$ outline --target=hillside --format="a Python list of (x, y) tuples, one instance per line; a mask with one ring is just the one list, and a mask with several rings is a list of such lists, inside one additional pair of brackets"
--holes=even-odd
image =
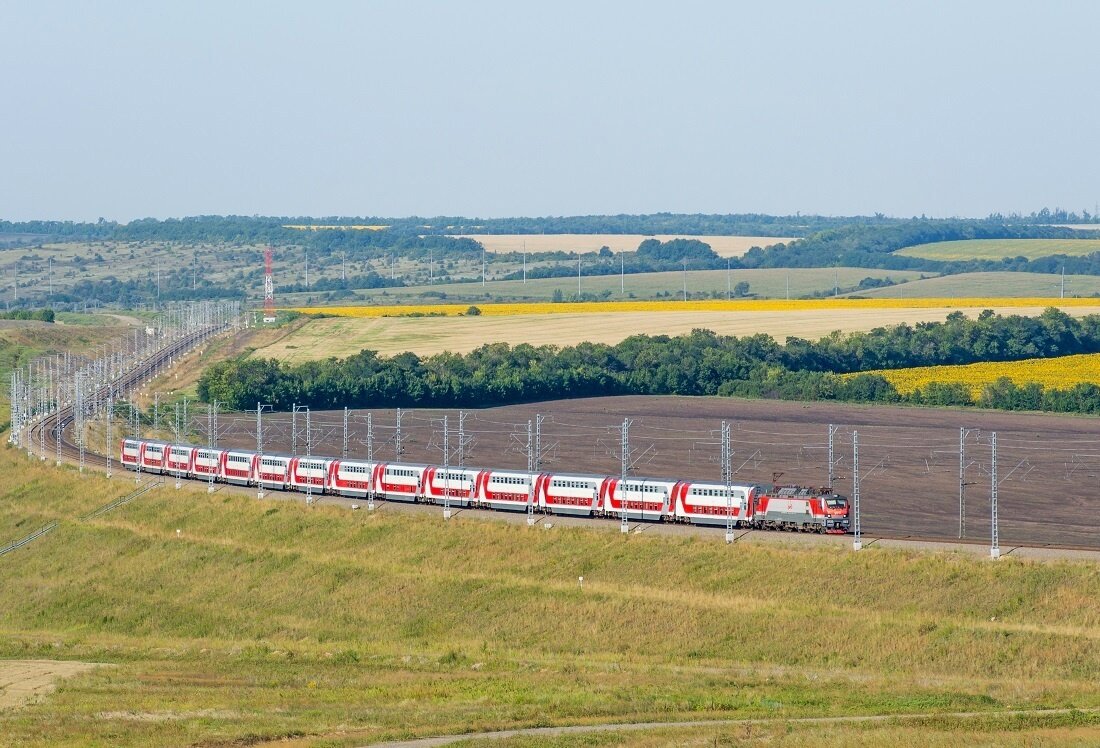
[[(8, 540), (54, 519), (60, 527), (32, 545), (0, 559), (6, 584), (0, 587), (0, 656), (73, 660), (112, 664), (74, 677), (42, 702), (0, 714), (0, 733), (14, 745), (230, 745), (291, 738), (285, 745), (352, 746), (386, 738), (532, 725), (652, 720), (888, 714), (1100, 706), (1100, 578), (1088, 563), (983, 562), (964, 556), (826, 547), (727, 545), (699, 539), (481, 521), (461, 514), (449, 524), (433, 517), (256, 499), (250, 492), (160, 489), (93, 521), (77, 517), (134, 487), (130, 480), (76, 476), (1, 450), (0, 467), (11, 477), (0, 491), (0, 536)], [(948, 718), (927, 724), (999, 744), (1050, 734), (1070, 740), (1100, 726), (1095, 713), (1044, 717), (987, 719), (959, 728)], [(828, 734), (903, 745), (913, 734), (902, 725), (835, 726)], [(818, 727), (788, 728), (812, 745)]]

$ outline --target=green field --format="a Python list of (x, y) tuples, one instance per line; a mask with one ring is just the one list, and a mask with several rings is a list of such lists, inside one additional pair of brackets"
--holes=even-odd
[[(929, 274), (914, 271), (855, 268), (814, 268), (810, 269), (761, 269), (690, 271), (686, 273), (688, 294), (717, 294), (723, 298), (731, 287), (741, 282), (749, 283), (749, 295), (770, 298), (785, 298), (789, 289), (791, 299), (819, 293), (831, 293), (838, 283), (842, 292), (853, 289), (865, 278), (890, 279), (897, 283), (913, 280)], [(410, 300), (439, 299), (439, 294), (452, 301), (484, 301), (488, 298), (504, 301), (549, 301), (557, 289), (567, 298), (578, 293), (578, 278), (566, 277), (512, 281), (489, 281), (485, 283), (452, 283), (359, 291), (360, 295), (368, 299), (404, 299)], [(579, 286), (580, 294), (605, 295), (610, 301), (626, 298), (653, 299), (663, 295), (678, 299), (683, 293), (685, 272), (658, 272), (618, 276), (582, 276)], [(280, 297), (280, 303), (286, 306), (305, 299), (306, 294), (286, 294)]]
[[(840, 547), (723, 543), (714, 538), (619, 534), (616, 526), (588, 529), (530, 527), (460, 514), (447, 524), (439, 516), (256, 500), (250, 492), (159, 489), (95, 520), (77, 517), (134, 487), (131, 480), (76, 475), (1, 449), (0, 538), (10, 541), (54, 519), (60, 527), (29, 547), (0, 558), (0, 658), (86, 661), (110, 664), (64, 681), (56, 692), (22, 708), (0, 711), (2, 743), (23, 746), (253, 745), (286, 738), (280, 746), (355, 746), (383, 739), (523, 726), (748, 717), (778, 718), (1100, 707), (1100, 576), (1089, 562), (990, 561), (968, 556)], [(890, 724), (700, 729), (595, 738), (516, 739), (510, 745), (665, 745), (773, 736), (784, 745), (909, 745), (926, 731), (941, 744), (1087, 744), (1100, 730), (1096, 712), (1057, 717), (991, 718), (961, 723), (935, 715), (914, 727)]]
[(1006, 257), (1023, 257), (1031, 259), (1059, 254), (1074, 256), (1081, 256), (1100, 251), (1100, 239), (977, 239), (973, 240), (939, 242), (919, 245), (898, 250), (896, 254), (907, 256), (946, 261), (979, 259), (992, 260), (1000, 260)]
[[(977, 272), (935, 277), (918, 280), (898, 286), (862, 291), (856, 295), (874, 298), (971, 297), (1030, 297), (1057, 298), (1061, 294), (1062, 275), (1016, 272)], [(1089, 297), (1100, 294), (1100, 276), (1086, 275), (1065, 275), (1065, 294), (1067, 298), (1076, 296)]]

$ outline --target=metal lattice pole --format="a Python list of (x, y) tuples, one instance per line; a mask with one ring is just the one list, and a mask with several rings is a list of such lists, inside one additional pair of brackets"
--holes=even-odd
[(534, 509), (534, 484), (533, 477), (535, 457), (534, 452), (533, 429), (533, 422), (529, 419), (527, 423), (527, 439), (526, 443), (527, 463), (527, 523), (530, 527), (535, 524)]
[(108, 385), (106, 420), (106, 447), (105, 451), (106, 461), (106, 475), (109, 479), (112, 474), (112, 454), (114, 448), (112, 442), (112, 424), (114, 412), (113, 385)]
[[(181, 405), (178, 401), (174, 407), (174, 418), (173, 441), (173, 445), (180, 444), (181, 409)], [(178, 490), (181, 486), (181, 470), (179, 466), (178, 460), (172, 460), (175, 464), (175, 488)]]
[[(209, 450), (209, 454), (213, 456), (213, 451), (215, 446), (214, 415), (216, 403), (208, 404), (207, 413), (207, 445)], [(208, 493), (214, 492), (215, 488), (214, 471), (211, 470), (208, 474)], [(207, 466), (208, 471), (210, 466)]]
[(859, 444), (858, 431), (853, 431), (852, 437), (853, 451), (853, 497), (854, 525), (854, 536), (853, 549), (857, 551), (861, 550), (862, 546), (860, 504), (860, 485), (859, 462)]
[(835, 470), (834, 447), (834, 437), (837, 432), (838, 428), (832, 424), (828, 424), (828, 445), (827, 449), (828, 455), (828, 487), (832, 489), (835, 479), (834, 468)]
[(62, 463), (61, 453), (62, 431), (62, 422), (60, 417), (62, 397), (62, 388), (61, 373), (59, 369), (56, 373), (54, 395), (54, 402), (51, 409), (54, 414), (55, 448), (55, 466), (60, 467)]
[(722, 475), (727, 501), (726, 544), (732, 543), (734, 539), (734, 522), (732, 476), (732, 450), (730, 424), (723, 421), (721, 425), (722, 433)]
[(257, 499), (264, 499), (263, 480), (263, 431), (262, 418), (263, 406), (257, 401), (256, 412), (257, 470)]
[(371, 471), (371, 479), (369, 484), (368, 499), (368, 511), (373, 511), (375, 507), (374, 502), (375, 501), (376, 487), (374, 483), (374, 478), (376, 471), (374, 463), (374, 441), (372, 413), (367, 413), (367, 439), (368, 461)]
[(966, 450), (965, 446), (967, 431), (964, 427), (960, 427), (959, 432), (959, 482), (958, 486), (959, 506), (959, 523), (958, 536), (960, 540), (965, 537), (965, 481), (966, 459)]
[[(311, 471), (313, 466), (312, 455), (312, 440), (311, 417), (311, 411), (307, 405), (305, 412), (306, 412), (306, 455)], [(311, 473), (307, 477), (307, 492), (306, 501), (307, 505), (312, 505), (314, 500), (313, 497), (313, 477)]]
[(631, 419), (624, 419), (621, 428), (621, 471), (619, 488), (621, 492), (621, 524), (620, 531), (625, 534), (629, 532), (627, 487), (626, 482), (629, 470), (630, 457), (629, 434)]
[(444, 508), (443, 515), (445, 520), (449, 520), (451, 516), (450, 503), (450, 469), (449, 428), (448, 415), (443, 417), (443, 446), (444, 468)]
[(74, 409), (76, 435), (79, 453), (79, 472), (83, 474), (85, 466), (85, 421), (84, 377), (82, 371), (76, 371), (76, 387)]
[(291, 448), (292, 456), (297, 456), (297, 437), (298, 433), (297, 428), (297, 415), (299, 407), (296, 403), (292, 403), (292, 420), (291, 439), (292, 443)]
[(999, 534), (998, 495), (997, 448), (997, 433), (992, 431), (991, 441), (991, 558), (996, 560), (1000, 557)]

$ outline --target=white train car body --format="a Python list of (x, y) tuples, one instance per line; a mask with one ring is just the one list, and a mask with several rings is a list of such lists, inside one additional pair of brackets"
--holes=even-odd
[(678, 521), (700, 524), (717, 525), (725, 526), (732, 516), (733, 525), (739, 526), (751, 522), (756, 488), (750, 485), (730, 485), (728, 492), (725, 483), (697, 483), (685, 481), (679, 484), (674, 497), (674, 518)]
[(610, 479), (605, 476), (569, 474), (540, 475), (536, 485), (536, 494), (540, 509), (555, 514), (564, 514), (580, 516), (591, 516), (599, 510), (601, 495)]
[(537, 505), (534, 495), (534, 483), (539, 475), (524, 472), (500, 470), (493, 470), (485, 472), (478, 498), (479, 504), (490, 508), (514, 511), (526, 511), (529, 503)]
[(409, 502), (417, 502), (423, 494), (423, 480), (426, 466), (419, 465), (382, 463), (376, 469), (376, 484), (375, 493), (377, 497), (389, 500)]
[(332, 461), (329, 467), (328, 482), (328, 489), (333, 493), (348, 497), (367, 497), (374, 489), (374, 478), (376, 463), (354, 460), (342, 459)]

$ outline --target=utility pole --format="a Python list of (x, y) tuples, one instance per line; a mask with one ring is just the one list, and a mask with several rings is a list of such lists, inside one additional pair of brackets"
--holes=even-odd
[[(216, 400), (208, 406), (208, 446), (213, 456), (217, 445), (217, 413), (218, 403)], [(217, 466), (209, 472), (208, 493), (213, 493), (215, 489), (215, 482)]]
[(852, 439), (853, 449), (853, 500), (854, 522), (854, 535), (853, 550), (858, 551), (862, 549), (861, 531), (859, 456), (858, 450), (859, 444), (858, 431), (853, 431)]
[(835, 482), (834, 468), (835, 464), (834, 455), (834, 437), (840, 427), (828, 424), (828, 446), (827, 450), (828, 454), (828, 480), (827, 485), (831, 490)]
[(483, 247), (482, 278), (482, 283), (483, 289), (486, 285), (487, 261), (486, 251)]
[(430, 269), (429, 284), (430, 286), (434, 284), (434, 250), (430, 248), (429, 253), (430, 258), (429, 271)]
[(1065, 295), (1065, 269), (1064, 264), (1061, 269), (1061, 281), (1060, 298), (1064, 299)]
[(727, 301), (731, 300), (732, 296), (732, 286), (731, 267), (731, 263), (730, 258), (727, 258)]
[(371, 467), (371, 474), (370, 489), (368, 492), (368, 511), (374, 511), (374, 503), (375, 491), (374, 478), (375, 472), (373, 443), (374, 439), (372, 413), (368, 412), (367, 417), (367, 448), (368, 462)]
[(997, 432), (992, 432), (991, 439), (991, 556), (993, 560), (1000, 558), (999, 535), (998, 492), (997, 451)]
[(527, 276), (526, 250), (526, 242), (524, 239), (523, 244), (523, 283), (526, 284)]
[(527, 523), (529, 527), (535, 524), (534, 512), (534, 480), (533, 476), (535, 460), (533, 434), (533, 425), (530, 418), (527, 423), (527, 438), (526, 445), (528, 478), (527, 483), (528, 494), (527, 501)]
[(621, 295), (625, 295), (625, 250), (620, 252), (621, 267), (620, 271), (621, 283)]
[(581, 288), (581, 258), (578, 254), (577, 265), (577, 282), (578, 280), (577, 291), (578, 301), (580, 300)]
[(684, 270), (683, 268), (683, 299), (686, 303), (687, 299), (687, 262), (686, 257), (683, 261)]
[(112, 424), (114, 411), (113, 388), (113, 384), (108, 384), (106, 416), (106, 447), (105, 451), (106, 461), (106, 476), (109, 480), (112, 474), (111, 465), (113, 449), (112, 438)]
[(450, 504), (450, 460), (449, 437), (449, 423), (448, 416), (445, 415), (443, 419), (443, 431), (444, 483), (444, 510), (443, 515), (445, 521), (450, 519), (451, 515)]
[(732, 449), (730, 424), (724, 421), (721, 425), (722, 445), (722, 462), (721, 471), (726, 494), (727, 504), (726, 543), (731, 544), (734, 540), (734, 518), (732, 484)]
[(181, 486), (181, 471), (178, 465), (178, 461), (173, 459), (173, 448), (180, 443), (180, 402), (174, 404), (174, 417), (173, 440), (173, 445), (169, 449), (169, 459), (175, 463), (175, 489), (179, 490)]
[[(309, 466), (307, 469), (313, 471), (312, 450), (311, 412), (308, 406), (305, 407), (306, 419), (306, 459)], [(313, 477), (310, 472), (307, 476), (307, 488), (306, 505), (313, 505)]]
[(632, 422), (628, 417), (621, 425), (621, 469), (619, 486), (621, 491), (621, 533), (625, 534), (629, 532), (628, 517), (628, 505), (626, 484), (630, 463), (629, 429)]
[(264, 499), (263, 474), (263, 435), (262, 414), (265, 408), (269, 408), (273, 409), (272, 406), (265, 406), (257, 401), (256, 412), (257, 463), (257, 499)]

